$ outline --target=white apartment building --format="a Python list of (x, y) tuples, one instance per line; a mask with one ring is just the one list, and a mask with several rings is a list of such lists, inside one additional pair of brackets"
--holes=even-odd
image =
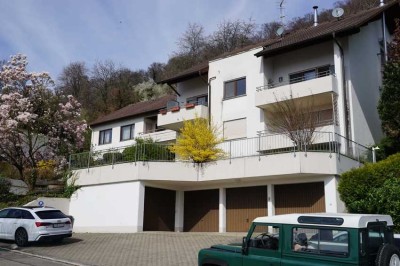
[[(338, 195), (337, 184), (342, 173), (371, 159), (371, 146), (379, 141), (382, 135), (377, 108), (382, 77), (381, 72), (386, 46), (394, 29), (394, 19), (400, 15), (399, 2), (388, 4), (304, 29), (260, 44), (247, 47), (187, 70), (161, 82), (176, 87), (176, 98), (165, 98), (156, 103), (142, 103), (122, 109), (92, 123), (92, 153), (73, 155), (71, 165), (77, 177), (77, 184), (83, 186), (71, 198), (70, 212), (75, 218), (75, 232), (137, 232), (145, 230), (216, 232), (245, 232), (255, 217), (268, 215), (309, 212), (344, 212), (345, 208)], [(199, 165), (177, 160), (141, 158), (137, 148), (130, 159), (120, 159), (115, 153), (134, 143), (133, 137), (145, 134), (147, 129), (162, 129), (166, 137), (152, 136), (159, 142), (172, 141), (185, 121), (197, 117), (209, 118), (221, 127), (223, 136), (226, 140), (221, 146), (227, 155), (225, 159)], [(291, 98), (297, 103), (313, 101), (317, 127), (311, 143), (302, 146), (285, 135), (272, 133), (268, 125), (268, 119), (280, 115), (273, 106)], [(109, 161), (96, 164), (96, 158), (110, 152)]]

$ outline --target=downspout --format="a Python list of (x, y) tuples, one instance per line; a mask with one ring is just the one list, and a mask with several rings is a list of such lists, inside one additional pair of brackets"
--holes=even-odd
[(350, 135), (349, 128), (349, 118), (347, 93), (345, 73), (344, 53), (343, 48), (338, 41), (335, 36), (335, 32), (333, 32), (332, 37), (333, 35), (333, 39), (338, 46), (340, 51), (341, 56), (342, 72), (342, 77), (343, 95), (344, 105), (345, 111), (344, 109), (345, 123), (345, 136), (344, 136), (347, 140), (348, 144), (349, 142)]
[(215, 75), (214, 77), (209, 78), (208, 83), (208, 116), (209, 124), (211, 127), (211, 81), (216, 79)]
[[(386, 28), (386, 24), (385, 19), (386, 21), (385, 11), (383, 11), (382, 14), (382, 28), (383, 40), (384, 50), (384, 54), (385, 64), (388, 60), (388, 52), (387, 43)], [(380, 7), (384, 6), (385, 4), (383, 0), (381, 0), (380, 3)]]

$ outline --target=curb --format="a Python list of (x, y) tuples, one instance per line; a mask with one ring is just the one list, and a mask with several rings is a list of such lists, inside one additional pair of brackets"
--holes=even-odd
[(52, 258), (50, 257), (38, 255), (30, 253), (11, 249), (3, 247), (0, 247), (0, 250), (4, 250), (24, 255), (35, 257), (46, 260), (50, 261), (63, 263), (68, 265), (79, 266), (89, 266), (91, 265), (77, 263), (65, 260)]

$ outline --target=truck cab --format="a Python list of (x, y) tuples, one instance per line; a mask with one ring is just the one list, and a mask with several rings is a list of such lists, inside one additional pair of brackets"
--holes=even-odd
[(393, 224), (392, 218), (387, 215), (361, 214), (330, 214), (324, 213), (314, 214), (290, 214), (255, 218), (247, 234), (240, 243), (225, 245), (216, 245), (199, 251), (198, 266), (216, 266), (269, 265), (273, 266), (278, 265), (286, 266), (293, 265), (319, 265), (386, 265), (400, 265), (400, 253), (394, 243)]

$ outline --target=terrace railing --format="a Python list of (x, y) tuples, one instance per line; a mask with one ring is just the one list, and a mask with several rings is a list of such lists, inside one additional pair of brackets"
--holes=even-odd
[[(297, 141), (294, 141), (287, 136), (282, 134), (271, 134), (264, 132), (259, 132), (258, 137), (233, 140), (222, 142), (219, 146), (225, 153), (224, 159), (229, 159), (256, 156), (266, 156), (284, 153), (293, 153), (294, 155), (299, 152), (322, 152), (330, 154), (339, 154), (353, 159), (361, 163), (372, 162), (372, 149), (364, 146), (335, 133), (318, 131), (307, 135), (306, 132), (297, 132)], [(176, 157), (169, 149), (169, 145), (153, 143), (142, 143), (142, 144), (99, 151), (94, 151), (76, 154), (72, 154), (69, 161), (71, 170), (86, 168), (132, 162), (159, 161), (167, 162), (182, 161), (181, 159)], [(304, 136), (298, 135), (303, 133)]]

